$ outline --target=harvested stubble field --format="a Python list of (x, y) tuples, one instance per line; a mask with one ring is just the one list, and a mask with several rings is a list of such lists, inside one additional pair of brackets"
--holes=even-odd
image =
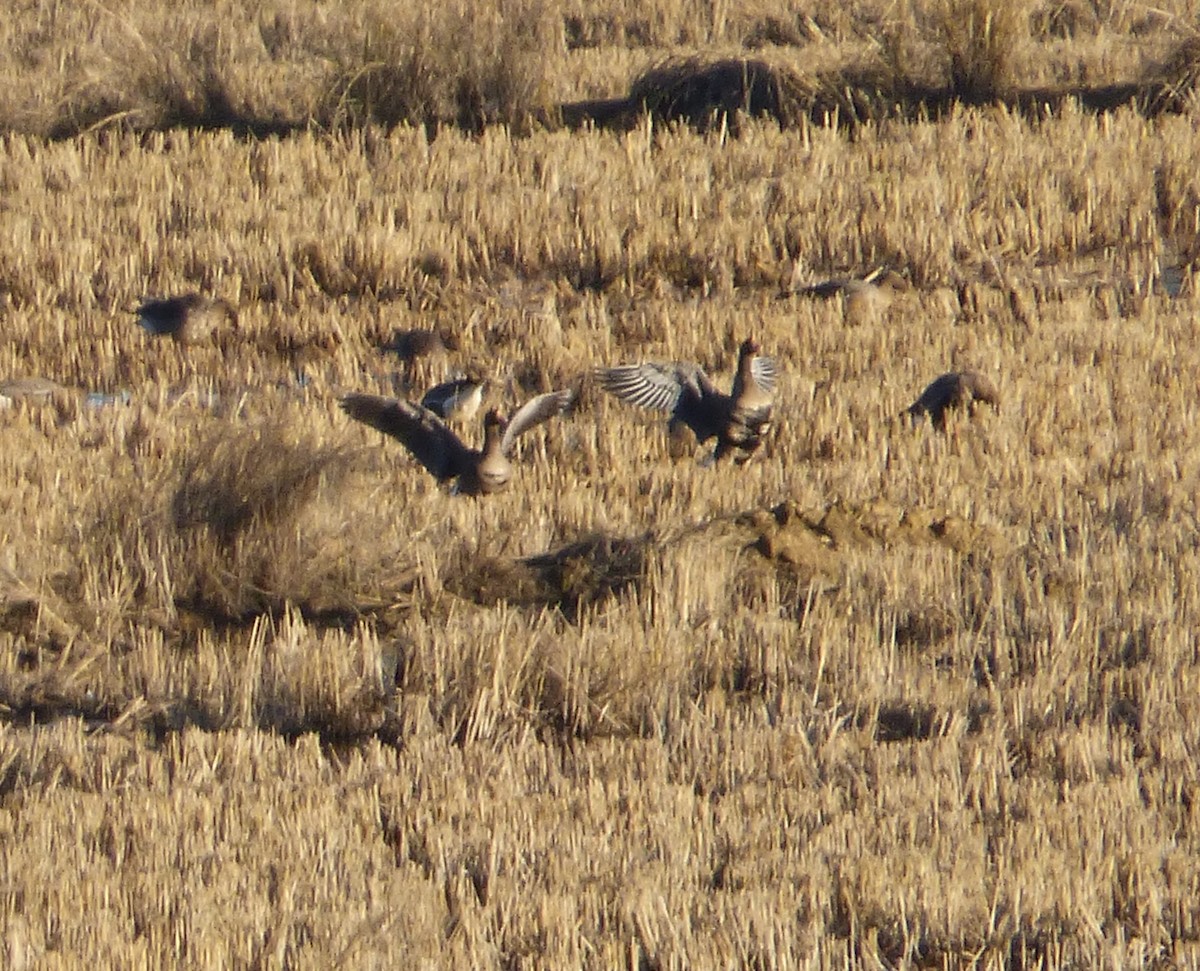
[[(624, 92), (638, 71), (698, 50), (833, 65), (868, 58), (970, 91), (1081, 81), (1124, 83), (1164, 63), (1197, 22), (1193, 6), (1027, 4), (1007, 18), (981, 4), (762, 6), (507, 3), (421, 12), (396, 26), (375, 3), (161, 6), (148, 0), (111, 7), (27, 2), (6, 24), (0, 155), (0, 376), (45, 375), (69, 390), (0, 412), (0, 959), (9, 967), (1182, 967), (1200, 964), (1200, 707), (1196, 288), (1200, 136), (1187, 90), (1163, 113), (1144, 100), (1100, 114), (1069, 99), (1051, 113), (984, 104), (842, 127), (793, 119), (556, 130), (544, 108)], [(693, 359), (724, 383), (747, 334), (782, 363), (775, 432), (744, 468), (670, 457), (664, 422), (584, 387), (576, 411), (527, 435), (510, 490), (482, 500), (448, 496), (401, 448), (339, 412), (342, 392), (419, 393), (453, 369), (484, 368), (504, 409), (606, 363)], [(192, 348), (149, 337), (128, 313), (143, 297), (199, 289), (237, 304), (238, 327)], [(1001, 409), (951, 418), (944, 432), (895, 419), (932, 377), (968, 366), (1001, 387)], [(430, 46), (405, 63), (410, 125), (376, 126), (359, 79), (400, 54), (408, 29)], [(792, 290), (887, 265), (911, 285), (867, 316)], [(418, 327), (444, 330), (450, 350), (409, 367), (381, 347)], [(496, 108), (460, 117), (479, 92), (502, 93)]]

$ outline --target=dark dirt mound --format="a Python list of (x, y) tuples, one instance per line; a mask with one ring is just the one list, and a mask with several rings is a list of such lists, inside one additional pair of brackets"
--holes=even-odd
[(632, 128), (643, 114), (668, 122), (682, 122), (702, 130), (724, 126), (737, 135), (740, 116), (772, 118), (783, 127), (793, 127), (806, 120), (823, 125), (851, 126), (889, 118), (904, 120), (939, 117), (963, 105), (1001, 105), (1034, 119), (1071, 101), (1088, 110), (1104, 113), (1128, 105), (1149, 116), (1186, 111), (1200, 77), (1200, 40), (1184, 40), (1162, 63), (1152, 66), (1135, 82), (1093, 86), (1073, 85), (1039, 88), (981, 85), (955, 74), (943, 85), (925, 84), (879, 68), (855, 66), (809, 74), (758, 59), (689, 57), (669, 60), (654, 66), (635, 78), (626, 97), (561, 104), (560, 117), (565, 126), (576, 129), (586, 124), (619, 129)]
[(571, 617), (577, 617), (581, 610), (633, 586), (640, 585), (645, 577), (648, 541), (645, 537), (626, 539), (596, 534), (548, 553), (520, 559), (493, 557), (480, 560), (469, 559), (464, 568), (445, 585), (449, 592), (484, 606), (492, 606), (503, 602), (536, 607), (557, 606)]
[(446, 591), (488, 608), (503, 603), (535, 608), (556, 607), (575, 620), (582, 610), (644, 585), (649, 562), (686, 543), (714, 564), (735, 558), (733, 595), (749, 602), (769, 599), (768, 584), (774, 582), (781, 602), (800, 605), (815, 591), (834, 589), (842, 574), (845, 551), (883, 545), (940, 543), (961, 553), (1004, 552), (1011, 546), (1002, 531), (924, 510), (906, 509), (877, 502), (856, 507), (840, 503), (816, 510), (803, 510), (795, 503), (785, 502), (769, 508), (759, 508), (730, 517), (721, 517), (672, 535), (628, 537), (592, 535), (553, 551), (525, 558), (462, 556), (465, 561), (447, 570)]

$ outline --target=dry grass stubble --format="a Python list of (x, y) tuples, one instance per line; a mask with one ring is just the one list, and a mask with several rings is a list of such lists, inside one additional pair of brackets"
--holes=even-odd
[[(3, 542), (0, 601), (0, 825), (5, 831), (0, 921), (11, 966), (178, 964), (536, 966), (1122, 965), (1195, 961), (1197, 655), (1194, 267), (1184, 263), (1181, 297), (1164, 293), (1164, 259), (1197, 214), (1191, 122), (1067, 111), (1034, 127), (1009, 112), (973, 110), (931, 124), (869, 126), (855, 138), (749, 124), (738, 142), (686, 131), (437, 137), (401, 128), (386, 136), (239, 142), (227, 134), (4, 141), (0, 169), (16, 204), (0, 213), (6, 334), (2, 363), (80, 388), (132, 392), (130, 404), (60, 411), (23, 404), (0, 415)], [(438, 366), (463, 368), (477, 354), (496, 369), (502, 405), (605, 362), (690, 358), (725, 382), (736, 341), (751, 331), (784, 362), (777, 433), (761, 459), (738, 471), (668, 458), (662, 420), (600, 397), (525, 443), (513, 489), (485, 502), (451, 501), (405, 453), (338, 414), (341, 390), (393, 391), (399, 378), (378, 342), (412, 327), (451, 327), (463, 340)], [(154, 344), (122, 313), (146, 293), (211, 289), (238, 301), (243, 339), (197, 350)], [(877, 320), (849, 328), (836, 306), (777, 296), (800, 262), (814, 280), (893, 264), (914, 284)], [(935, 431), (892, 421), (934, 374), (971, 365), (996, 377), (1005, 396), (1001, 411)], [(462, 596), (480, 561), (534, 572), (536, 598)]]

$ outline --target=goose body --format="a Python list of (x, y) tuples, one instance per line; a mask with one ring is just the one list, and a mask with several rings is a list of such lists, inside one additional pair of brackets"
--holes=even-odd
[(905, 278), (894, 271), (880, 268), (860, 279), (835, 279), (800, 287), (791, 292), (806, 296), (828, 299), (841, 296), (845, 322), (855, 325), (866, 324), (876, 319), (890, 305), (895, 294), (908, 290), (910, 285)]
[(481, 406), (486, 382), (479, 378), (469, 376), (441, 383), (428, 390), (421, 400), (421, 405), (445, 420), (468, 421), (475, 416)]
[(67, 392), (65, 388), (52, 380), (42, 377), (34, 377), (13, 378), (0, 381), (0, 408), (8, 408), (18, 401), (45, 402), (57, 395)]

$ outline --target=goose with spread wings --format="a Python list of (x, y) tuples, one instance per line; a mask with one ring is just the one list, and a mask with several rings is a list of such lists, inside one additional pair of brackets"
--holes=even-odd
[(475, 497), (503, 491), (512, 477), (511, 455), (517, 438), (526, 431), (566, 411), (575, 400), (576, 390), (566, 389), (536, 396), (527, 402), (508, 421), (493, 407), (484, 417), (484, 443), (481, 449), (473, 449), (464, 444), (443, 419), (427, 408), (405, 400), (366, 394), (352, 394), (340, 399), (341, 408), (351, 417), (395, 438), (440, 482), (456, 481), (456, 491)]
[(597, 381), (605, 390), (632, 404), (669, 413), (669, 427), (673, 437), (684, 427), (689, 428), (700, 443), (717, 438), (714, 459), (718, 461), (734, 451), (739, 452), (738, 465), (748, 461), (761, 447), (763, 436), (769, 431), (779, 367), (775, 359), (761, 354), (761, 348), (757, 340), (747, 339), (739, 347), (738, 364), (731, 391), (727, 394), (717, 389), (701, 367), (692, 363), (642, 363), (603, 368), (596, 372)]

